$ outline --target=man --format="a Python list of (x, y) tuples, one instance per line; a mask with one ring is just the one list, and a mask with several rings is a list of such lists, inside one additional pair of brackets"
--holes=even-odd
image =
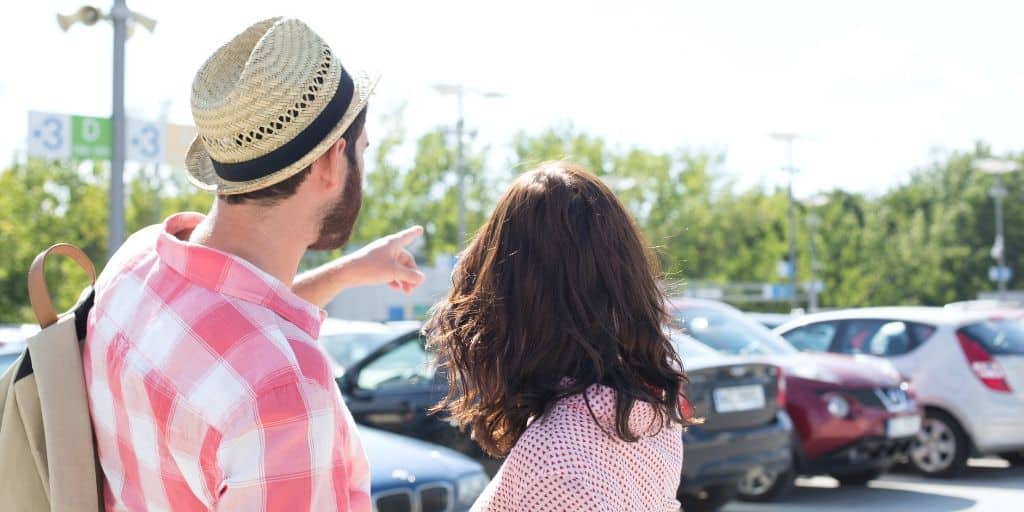
[(111, 260), (98, 281), (84, 354), (89, 400), (105, 484), (106, 510), (371, 511), (368, 466), (349, 412), (342, 401), (326, 358), (316, 344), (324, 306), (342, 288), (383, 282), (408, 293), (424, 279), (405, 247), (422, 233), (418, 226), (378, 241), (349, 256), (303, 275), (295, 276), (305, 250), (339, 248), (349, 239), (360, 205), (367, 100), (375, 83), (345, 70), (328, 46), (300, 20), (275, 18), (254, 24), (214, 53), (198, 72), (193, 83), (192, 108), (198, 134), (186, 157), (190, 181), (217, 196), (209, 216), (183, 212), (132, 236)]

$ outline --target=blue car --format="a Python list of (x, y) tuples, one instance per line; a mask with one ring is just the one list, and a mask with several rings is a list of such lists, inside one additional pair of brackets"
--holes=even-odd
[(371, 468), (371, 492), (375, 512), (466, 512), (490, 481), (480, 464), (466, 456), (441, 446), (364, 426), (360, 426), (359, 433)]

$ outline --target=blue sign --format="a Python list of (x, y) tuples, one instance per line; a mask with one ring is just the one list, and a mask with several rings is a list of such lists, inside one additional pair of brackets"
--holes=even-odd
[(787, 300), (794, 297), (794, 291), (791, 284), (770, 284), (770, 296), (767, 298), (779, 300)]
[(994, 266), (989, 268), (989, 280), (995, 282), (1009, 282), (1013, 277), (1013, 272), (1011, 268), (1006, 266)]
[(405, 320), (405, 316), (406, 308), (401, 305), (391, 305), (388, 309), (388, 321), (400, 321)]

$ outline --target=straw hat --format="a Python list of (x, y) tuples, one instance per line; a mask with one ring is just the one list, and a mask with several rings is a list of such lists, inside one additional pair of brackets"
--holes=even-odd
[(198, 135), (189, 148), (185, 159), (189, 180), (199, 188), (222, 195), (247, 193), (278, 183), (298, 173), (327, 151), (341, 136), (364, 107), (377, 81), (362, 73), (354, 75), (347, 72), (327, 44), (304, 23), (296, 19), (272, 18), (254, 24), (215, 52), (198, 71), (192, 85), (191, 106)]

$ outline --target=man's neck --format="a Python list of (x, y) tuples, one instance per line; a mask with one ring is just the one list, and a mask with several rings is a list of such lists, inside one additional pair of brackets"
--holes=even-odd
[(295, 219), (283, 214), (269, 215), (255, 206), (243, 205), (224, 205), (215, 199), (215, 204), (206, 219), (195, 228), (188, 239), (192, 242), (234, 255), (247, 261), (276, 278), (290, 288), (293, 284), (300, 261), (309, 244), (305, 236), (305, 230), (296, 228), (305, 223), (300, 219)]

